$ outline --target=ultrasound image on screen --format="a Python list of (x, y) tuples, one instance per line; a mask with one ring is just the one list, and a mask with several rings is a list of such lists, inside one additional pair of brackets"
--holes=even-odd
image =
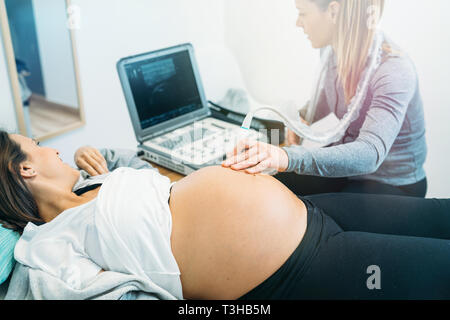
[(126, 71), (141, 125), (142, 130), (160, 123), (202, 108), (202, 104), (201, 99), (195, 78), (188, 51), (184, 51), (170, 55), (126, 65)]

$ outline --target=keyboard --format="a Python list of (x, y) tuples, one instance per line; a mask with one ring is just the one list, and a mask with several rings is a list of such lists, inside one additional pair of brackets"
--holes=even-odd
[[(224, 154), (232, 150), (236, 145), (239, 138), (242, 138), (242, 132), (239, 126), (234, 125), (217, 119), (208, 118), (190, 125), (165, 134), (144, 143), (148, 146), (169, 154), (177, 159), (197, 164), (202, 164), (222, 158)], [(261, 140), (262, 135), (256, 131), (252, 130), (248, 130), (246, 137), (255, 140)]]
[(169, 150), (174, 150), (181, 147), (199, 140), (211, 135), (215, 133), (214, 131), (203, 128), (194, 128), (185, 134), (176, 136), (177, 137), (167, 139), (160, 143), (159, 145)]

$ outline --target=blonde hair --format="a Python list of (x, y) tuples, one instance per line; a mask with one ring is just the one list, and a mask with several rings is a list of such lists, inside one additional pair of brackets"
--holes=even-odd
[[(365, 68), (369, 53), (374, 37), (379, 19), (380, 19), (384, 9), (384, 0), (311, 0), (324, 10), (326, 10), (331, 2), (335, 1), (340, 4), (340, 9), (337, 15), (335, 32), (333, 45), (337, 59), (337, 66), (338, 78), (344, 89), (346, 104), (348, 104), (356, 93), (357, 88), (363, 72)], [(383, 47), (384, 52), (390, 52), (390, 48), (388, 44), (384, 42)]]

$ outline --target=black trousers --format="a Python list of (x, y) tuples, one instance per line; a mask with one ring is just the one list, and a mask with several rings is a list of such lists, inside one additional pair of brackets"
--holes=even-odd
[(261, 284), (242, 297), (243, 300), (264, 299), (450, 299), (450, 199), (426, 199), (385, 195), (359, 194), (323, 194), (301, 197), (308, 209), (308, 224), (306, 233), (300, 244), (283, 266)]
[(347, 178), (330, 178), (300, 175), (293, 172), (283, 172), (275, 175), (274, 177), (284, 184), (297, 195), (307, 195), (327, 193), (336, 193), (340, 192), (347, 193), (359, 193), (382, 194), (386, 194), (404, 196), (419, 197), (423, 198), (426, 196), (427, 188), (427, 182), (426, 178), (414, 184), (402, 186), (394, 186), (373, 181), (365, 180), (354, 180)]

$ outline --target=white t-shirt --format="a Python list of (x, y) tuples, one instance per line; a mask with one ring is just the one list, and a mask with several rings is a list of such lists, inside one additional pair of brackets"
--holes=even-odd
[(85, 286), (103, 269), (145, 277), (178, 299), (182, 299), (182, 290), (180, 278), (180, 271), (171, 250), (170, 239), (172, 227), (172, 219), (168, 201), (173, 183), (166, 177), (153, 170), (145, 169), (137, 170), (129, 168), (119, 168), (107, 176), (96, 198), (85, 204), (64, 211), (50, 222), (39, 226), (28, 223), (15, 248), (15, 260), (30, 267), (39, 269), (61, 279), (73, 288), (79, 289)]

